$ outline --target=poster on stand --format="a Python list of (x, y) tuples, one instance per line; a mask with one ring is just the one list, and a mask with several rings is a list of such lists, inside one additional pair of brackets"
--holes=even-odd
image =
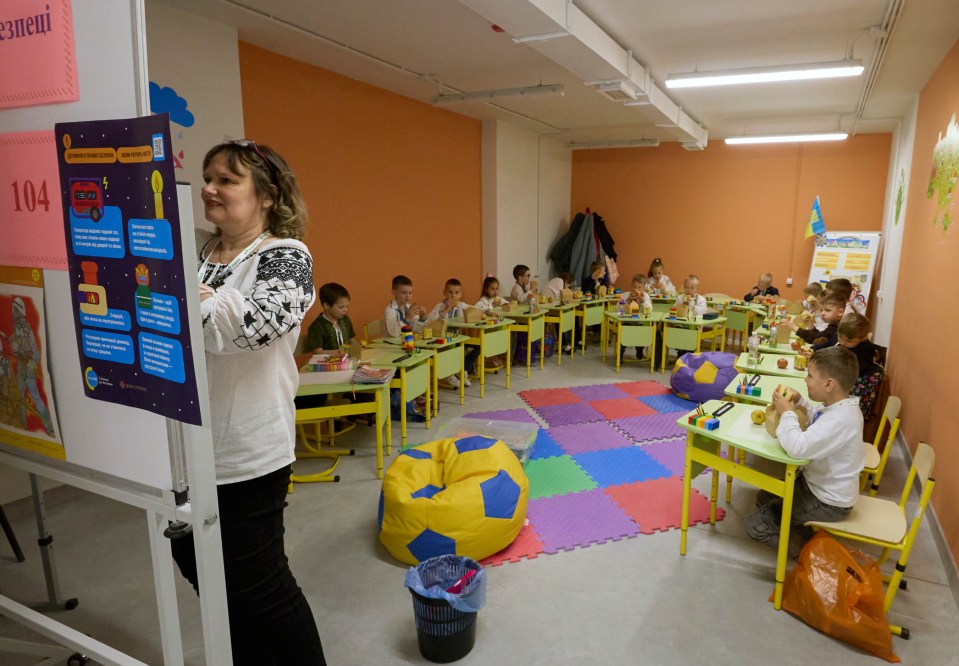
[(0, 15), (0, 108), (26, 107), (52, 103), (75, 101), (79, 98), (71, 0), (2, 0)]
[(879, 251), (881, 236), (881, 232), (827, 232), (816, 237), (815, 246), (809, 278), (809, 282), (820, 282), (824, 284), (834, 278), (847, 278), (853, 286), (852, 296), (858, 310), (865, 314), (875, 270), (875, 266)]
[(131, 119), (58, 123), (55, 127), (67, 254), (82, 378), (87, 397), (138, 408), (186, 423), (200, 425), (200, 413), (186, 305), (184, 266), (168, 114)]
[(0, 443), (15, 446), (61, 460), (65, 458), (53, 397), (53, 388), (47, 361), (47, 343), (44, 301), (43, 275), (41, 270), (18, 267), (0, 266)]

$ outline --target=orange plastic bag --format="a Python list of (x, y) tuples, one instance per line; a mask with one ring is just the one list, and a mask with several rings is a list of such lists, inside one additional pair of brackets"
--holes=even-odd
[(858, 550), (848, 548), (825, 532), (818, 532), (803, 548), (796, 566), (788, 573), (784, 584), (782, 608), (814, 628), (891, 662), (897, 663), (901, 660), (892, 652), (892, 635), (883, 609), (884, 593), (880, 570), (875, 560)]

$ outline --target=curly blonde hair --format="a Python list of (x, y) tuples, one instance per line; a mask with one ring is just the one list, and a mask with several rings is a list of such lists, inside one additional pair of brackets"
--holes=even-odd
[(274, 203), (267, 211), (267, 230), (276, 237), (302, 240), (308, 219), (308, 213), (295, 176), (282, 156), (267, 145), (257, 144), (253, 141), (245, 139), (220, 143), (209, 150), (203, 160), (204, 171), (216, 155), (224, 153), (228, 168), (239, 176), (241, 165), (250, 173), (257, 195), (271, 197)]

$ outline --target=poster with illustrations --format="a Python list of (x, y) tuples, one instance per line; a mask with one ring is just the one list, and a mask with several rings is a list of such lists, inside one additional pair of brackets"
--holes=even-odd
[(132, 119), (58, 123), (55, 128), (66, 244), (83, 385), (87, 397), (144, 409), (186, 423), (200, 425), (200, 413), (186, 307), (184, 265), (168, 117), (164, 114)]
[(875, 266), (879, 251), (881, 232), (827, 232), (816, 237), (815, 246), (808, 282), (820, 281), (824, 284), (833, 278), (847, 278), (853, 285), (853, 300), (857, 302), (861, 312), (865, 313), (875, 272)]
[(43, 275), (41, 270), (18, 267), (0, 266), (0, 442), (40, 453), (61, 460), (65, 458), (53, 397), (53, 388), (47, 361), (47, 343), (43, 293)]

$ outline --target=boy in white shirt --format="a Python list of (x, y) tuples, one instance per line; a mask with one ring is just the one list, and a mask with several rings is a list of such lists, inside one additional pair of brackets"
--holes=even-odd
[(702, 315), (706, 313), (707, 307), (706, 299), (698, 293), (700, 281), (698, 276), (690, 274), (684, 279), (684, 293), (677, 296), (675, 303), (677, 305), (685, 303), (692, 309), (695, 315)]
[(425, 324), (427, 312), (422, 305), (412, 302), (413, 288), (412, 280), (404, 275), (396, 275), (392, 281), (392, 287), (393, 299), (386, 308), (384, 317), (387, 334), (391, 337), (399, 337), (402, 333), (402, 327), (406, 325), (410, 326), (414, 332), (421, 332)]
[(528, 296), (530, 289), (530, 270), (528, 266), (522, 265), (515, 265), (513, 271), (515, 282), (510, 294), (511, 299), (523, 304), (527, 303)]
[[(848, 515), (859, 496), (860, 474), (864, 466), (864, 454), (862, 445), (863, 419), (856, 398), (849, 395), (858, 374), (858, 361), (853, 353), (839, 345), (817, 350), (809, 360), (806, 382), (810, 400), (803, 399), (796, 391), (790, 400), (775, 392), (772, 397), (772, 404), (781, 418), (776, 433), (782, 447), (791, 457), (811, 460), (801, 470), (795, 481), (790, 533), (789, 556), (795, 558), (814, 532), (803, 524), (810, 520), (837, 521)], [(758, 509), (745, 519), (746, 535), (773, 548), (778, 548), (782, 510), (782, 498), (760, 489), (756, 502)], [(809, 425), (804, 432), (799, 426), (794, 402), (804, 406), (809, 412)], [(814, 407), (810, 401), (823, 403)]]
[[(460, 281), (454, 277), (446, 281), (443, 294), (444, 300), (439, 303), (432, 309), (427, 317), (427, 321), (463, 317), (464, 309), (469, 306), (462, 303), (462, 286)], [(464, 385), (471, 386), (469, 375), (473, 371), (476, 359), (480, 352), (479, 347), (469, 344), (465, 349), (464, 367), (466, 371)], [(444, 378), (454, 389), (459, 388), (459, 379), (455, 373)]]

